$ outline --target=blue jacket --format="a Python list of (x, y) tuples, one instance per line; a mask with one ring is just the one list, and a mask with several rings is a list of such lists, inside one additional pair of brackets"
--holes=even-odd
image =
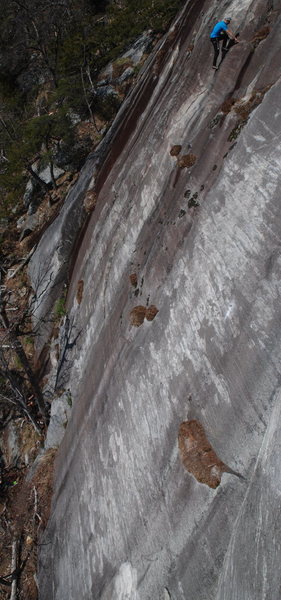
[(212, 39), (221, 36), (219, 35), (228, 29), (228, 25), (225, 21), (221, 21), (217, 23), (213, 29), (210, 35), (211, 40)]

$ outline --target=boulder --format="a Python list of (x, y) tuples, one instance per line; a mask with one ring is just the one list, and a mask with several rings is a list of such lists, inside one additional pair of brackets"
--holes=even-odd
[(45, 444), (45, 449), (55, 448), (59, 446), (64, 436), (68, 421), (70, 417), (72, 405), (71, 396), (69, 392), (65, 391), (61, 396), (55, 397), (52, 401), (51, 405), (50, 420), (47, 433)]
[(128, 79), (134, 75), (134, 68), (132, 67), (127, 67), (123, 72), (121, 76), (119, 77), (117, 81), (118, 85), (119, 85), (128, 80)]
[(122, 56), (124, 58), (129, 58), (133, 63), (135, 65), (139, 64), (142, 60), (145, 54), (148, 53), (151, 49), (153, 42), (155, 36), (151, 30), (143, 33)]
[(102, 98), (102, 99), (108, 97), (117, 97), (118, 95), (118, 93), (116, 89), (111, 85), (105, 85), (98, 87), (96, 90), (96, 96)]
[[(24, 205), (27, 209), (29, 206), (31, 215), (36, 209), (32, 202), (34, 193), (38, 191), (39, 187), (38, 182), (31, 178), (27, 183), (24, 194), (23, 199)], [(42, 181), (46, 184), (51, 187), (53, 183), (50, 166), (48, 166), (41, 170), (40, 171), (38, 167), (38, 163), (33, 163), (32, 168), (39, 176)], [(53, 171), (54, 179), (56, 180), (65, 173), (65, 170), (55, 165)]]
[(132, 77), (135, 71), (135, 67), (139, 65), (143, 60), (147, 52), (151, 51), (151, 49), (155, 35), (150, 31), (146, 32), (137, 39), (125, 53), (114, 62), (108, 64), (102, 72), (100, 73), (99, 80), (96, 91), (98, 94), (98, 88), (107, 89), (107, 95), (110, 95), (110, 85), (121, 85), (131, 77)]
[(17, 227), (20, 231), (21, 232), (19, 240), (21, 241), (28, 235), (32, 232), (36, 230), (40, 223), (40, 218), (38, 214), (36, 213), (37, 214), (33, 214), (20, 217), (17, 222)]

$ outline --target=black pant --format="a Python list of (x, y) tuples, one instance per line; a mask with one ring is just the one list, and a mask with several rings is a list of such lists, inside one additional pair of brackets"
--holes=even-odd
[(219, 57), (220, 47), (220, 43), (222, 40), (222, 57), (223, 59), (227, 51), (227, 45), (229, 38), (227, 34), (223, 33), (218, 37), (214, 38), (210, 38), (212, 44), (214, 48), (214, 55), (213, 66), (216, 66), (218, 55)]

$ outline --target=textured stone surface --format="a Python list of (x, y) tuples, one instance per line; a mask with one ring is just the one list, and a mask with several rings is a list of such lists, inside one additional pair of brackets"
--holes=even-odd
[(71, 412), (71, 408), (72, 402), (71, 397), (68, 391), (66, 392), (52, 401), (51, 408), (50, 421), (49, 425), (46, 439), (45, 444), (45, 449), (54, 448), (59, 446), (64, 436), (65, 431)]
[[(189, 1), (172, 29), (160, 43), (111, 130), (110, 144), (94, 183), (99, 198), (75, 257), (66, 306), (76, 342), (68, 345), (67, 361), (60, 370), (58, 385), (70, 387), (73, 403), (71, 418), (58, 454), (52, 515), (40, 551), (40, 600), (67, 600), (71, 598), (113, 600), (276, 600), (280, 593), (280, 485), (279, 455), (281, 351), (280, 340), (281, 123), (280, 2), (274, 2), (270, 10), (264, 2), (228, 0), (222, 8), (234, 18), (241, 32), (241, 43), (229, 53), (217, 74), (211, 71), (211, 49), (208, 39), (210, 24), (220, 16), (215, 0)], [(220, 484), (215, 490), (199, 482), (183, 467), (178, 450), (178, 429), (186, 419), (199, 421), (214, 452), (228, 469), (242, 474), (244, 479), (223, 472)], [(221, 111), (222, 104), (231, 97), (247, 103), (255, 90), (263, 94), (261, 103), (251, 111), (247, 122), (242, 122), (234, 108), (227, 113)], [(159, 312), (151, 322), (145, 319), (139, 328), (131, 325), (130, 314), (137, 307), (155, 306)], [(192, 153), (198, 158), (192, 167), (181, 169), (169, 150), (180, 144), (182, 156)], [(37, 261), (52, 249), (61, 221), (56, 222), (38, 250)], [(91, 184), (93, 158), (88, 160), (76, 189), (83, 195)], [(250, 41), (265, 22), (270, 22), (271, 32), (253, 51)], [(78, 282), (84, 281), (81, 302), (77, 301)], [(131, 285), (130, 274), (136, 274), (137, 288)]]
[(222, 571), (219, 580), (217, 599), (222, 600), (247, 598), (251, 600), (255, 598), (276, 598), (280, 592), (280, 572), (279, 567), (280, 545), (279, 520), (277, 516), (280, 509), (280, 428), (281, 424), (280, 403), (280, 393), (276, 400), (270, 419), (245, 498), (237, 515), (237, 519), (226, 554)]

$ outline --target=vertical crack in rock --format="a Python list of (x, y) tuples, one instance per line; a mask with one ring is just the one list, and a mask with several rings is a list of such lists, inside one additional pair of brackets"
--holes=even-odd
[(184, 466), (199, 482), (207, 485), (212, 488), (216, 488), (220, 484), (222, 473), (227, 472), (235, 475), (241, 477), (241, 475), (232, 470), (218, 458), (207, 438), (203, 426), (196, 420), (191, 420), (181, 423), (179, 428), (178, 441), (180, 455)]

